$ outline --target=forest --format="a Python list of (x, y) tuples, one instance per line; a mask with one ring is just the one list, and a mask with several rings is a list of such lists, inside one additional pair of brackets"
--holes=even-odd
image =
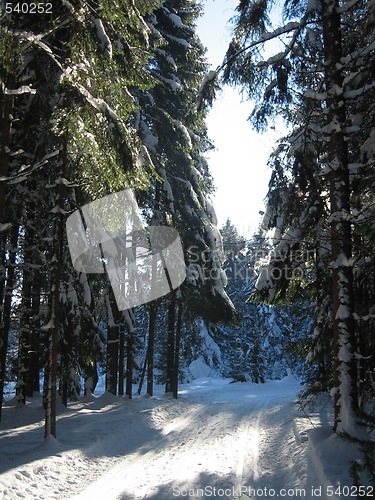
[[(261, 383), (293, 373), (303, 382), (302, 405), (328, 392), (334, 400), (334, 433), (364, 444), (369, 462), (374, 459), (370, 433), (374, 426), (375, 364), (374, 196), (375, 120), (375, 0), (240, 0), (232, 26), (232, 38), (220, 68), (210, 70), (195, 24), (205, 5), (200, 0), (54, 0), (50, 2), (1, 2), (0, 21), (0, 399), (0, 410), (10, 387), (15, 386), (15, 396), (21, 406), (36, 393), (42, 393), (45, 412), (45, 436), (56, 436), (56, 400), (66, 404), (94, 391), (100, 377), (104, 376), (107, 392), (131, 398), (135, 385), (152, 397), (155, 383), (165, 384), (165, 391), (178, 398), (178, 385), (192, 378), (191, 366), (198, 360), (218, 376)], [(71, 259), (65, 223), (71, 214), (92, 202), (129, 188), (134, 192), (145, 225), (174, 227), (181, 241), (187, 278), (176, 290), (141, 305), (120, 311), (107, 273), (77, 272)], [(205, 155), (213, 148), (204, 119), (223, 85), (234, 85), (256, 103), (249, 120), (260, 133), (280, 117), (285, 121), (287, 133), (276, 145), (268, 163), (272, 169), (265, 211), (257, 233), (246, 240), (229, 221), (219, 230), (211, 200), (215, 185)]]

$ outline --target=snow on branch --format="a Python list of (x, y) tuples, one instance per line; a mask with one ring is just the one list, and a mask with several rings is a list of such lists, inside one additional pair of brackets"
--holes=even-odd
[(158, 137), (153, 134), (148, 125), (145, 121), (141, 120), (138, 128), (141, 134), (142, 140), (146, 148), (154, 152), (155, 152), (155, 147), (157, 146), (158, 142)]
[(149, 45), (149, 33), (153, 31), (152, 30), (149, 25), (146, 21), (144, 17), (140, 12), (135, 3), (134, 0), (131, 0), (131, 7), (137, 18), (139, 23), (140, 23), (141, 32), (144, 38), (147, 48)]
[(34, 164), (30, 165), (22, 165), (16, 175), (8, 177), (4, 176), (0, 177), (0, 183), (2, 182), (7, 183), (12, 185), (21, 182), (25, 180), (37, 169), (47, 164), (51, 158), (55, 157), (55, 156), (59, 155), (60, 151), (56, 149), (55, 151), (46, 155), (38, 162)]
[(70, 69), (64, 72), (64, 76), (81, 95), (86, 101), (91, 106), (97, 111), (111, 119), (117, 126), (128, 134), (130, 132), (125, 123), (109, 105), (106, 101), (100, 98), (95, 97), (82, 85), (74, 80), (72, 76), (72, 70)]
[(177, 65), (173, 57), (168, 53), (166, 51), (159, 48), (155, 51), (159, 54), (163, 56), (168, 63), (173, 69), (173, 70), (177, 71)]
[(218, 66), (215, 71), (211, 70), (204, 78), (199, 89), (199, 103), (198, 110), (201, 106), (203, 101), (212, 102), (214, 95), (214, 88), (217, 83), (218, 77), (221, 71), (228, 67), (230, 67), (235, 59), (245, 52), (266, 42), (288, 33), (294, 32), (291, 42), (287, 45), (286, 50), (263, 62), (268, 66), (276, 63), (285, 58), (289, 54), (293, 47), (297, 37), (307, 22), (308, 11), (300, 21), (301, 22), (290, 22), (278, 28), (271, 32), (267, 32), (261, 35), (258, 39), (253, 41), (248, 45), (232, 52), (221, 65)]
[(190, 135), (188, 130), (183, 123), (179, 120), (173, 120), (173, 122), (176, 128), (177, 129), (181, 132), (184, 139), (186, 143), (190, 149), (192, 147), (192, 143)]
[(97, 34), (100, 41), (100, 47), (104, 54), (106, 56), (110, 59), (112, 59), (113, 50), (112, 49), (112, 45), (110, 40), (106, 32), (102, 22), (100, 18), (94, 18), (93, 20), (94, 26), (95, 24)]
[(11, 226), (12, 228), (12, 223), (3, 223), (5, 224), (0, 223), (0, 233), (3, 232), (7, 231)]
[(199, 112), (204, 102), (208, 103), (211, 106), (215, 97), (215, 91), (219, 88), (218, 84), (218, 80), (219, 70), (210, 70), (205, 76), (200, 86), (198, 93), (198, 110)]
[(359, 89), (343, 91), (345, 92), (343, 94), (346, 99), (355, 99), (362, 95), (366, 93), (375, 87), (375, 81), (374, 81), (369, 84), (367, 84), (360, 88)]
[(5, 86), (4, 82), (0, 80), (0, 84), (2, 91), (5, 95), (14, 95), (14, 96), (28, 93), (32, 94), (36, 94), (36, 89), (34, 89), (27, 85), (25, 85), (16, 89), (9, 89)]
[(248, 45), (238, 50), (227, 59), (216, 69), (216, 73), (218, 73), (239, 56), (252, 48), (262, 44), (268, 41), (276, 38), (281, 35), (289, 33), (297, 30), (299, 33), (304, 26), (305, 26), (307, 15), (299, 22), (290, 22), (283, 26), (278, 28), (272, 32), (267, 32), (262, 35), (256, 40), (253, 41)]
[(165, 32), (161, 31), (163, 37), (169, 40), (177, 43), (187, 49), (190, 49), (191, 47), (190, 43), (185, 39), (184, 38), (176, 37)]
[(70, 12), (74, 13), (75, 10), (72, 4), (67, 0), (62, 0), (62, 3)]
[(170, 20), (175, 27), (180, 28), (184, 28), (185, 26), (182, 21), (180, 17), (174, 13), (173, 13), (165, 6), (164, 5), (163, 10), (166, 15)]
[[(339, 14), (343, 14), (347, 12), (353, 8), (356, 5), (362, 1), (363, 0), (349, 0), (351, 1), (347, 1), (342, 5), (343, 6), (337, 9), (337, 10)], [(374, 0), (370, 0), (369, 5), (374, 4)]]
[(183, 89), (183, 87), (180, 80), (174, 75), (172, 75), (174, 79), (170, 78), (167, 78), (163, 77), (160, 73), (153, 71), (152, 72), (153, 76), (157, 78), (160, 81), (170, 86), (173, 92), (176, 92)]
[[(24, 31), (15, 30), (11, 33), (14, 35), (29, 42), (30, 44), (35, 45), (41, 49), (47, 54), (49, 58), (51, 58), (58, 67), (63, 71), (63, 68), (61, 64), (53, 53), (51, 49), (47, 44), (42, 41), (43, 38), (47, 36), (52, 32), (51, 30), (47, 32), (37, 35)], [(56, 30), (70, 22), (69, 20), (65, 20), (57, 27), (53, 29)]]
[(157, 39), (161, 40), (163, 38), (162, 35), (159, 30), (155, 27), (157, 23), (157, 20), (155, 15), (151, 15), (153, 16), (150, 16), (149, 21), (145, 21), (146, 23), (146, 25), (151, 33), (155, 35)]

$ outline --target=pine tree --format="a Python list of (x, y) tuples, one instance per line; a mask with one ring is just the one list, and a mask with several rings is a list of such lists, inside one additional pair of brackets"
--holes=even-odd
[[(175, 353), (179, 350), (178, 317), (178, 311), (189, 309), (199, 316), (205, 316), (214, 321), (220, 321), (224, 315), (232, 317), (232, 308), (222, 285), (219, 258), (220, 236), (216, 229), (208, 196), (212, 189), (212, 182), (203, 153), (210, 147), (204, 122), (205, 110), (197, 108), (199, 86), (206, 67), (203, 49), (195, 33), (195, 21), (201, 10), (200, 2), (189, 0), (179, 2), (170, 0), (151, 15), (148, 24), (159, 45), (150, 64), (150, 71), (157, 84), (145, 93), (139, 95), (141, 106), (137, 117), (139, 134), (157, 170), (158, 178), (146, 196), (139, 195), (140, 203), (144, 205), (151, 225), (170, 225), (177, 229), (183, 245), (188, 273), (188, 278), (177, 295), (177, 301), (171, 301), (168, 307), (169, 313), (167, 352), (167, 391), (177, 393), (173, 385), (178, 371)], [(152, 392), (151, 382), (153, 365), (152, 352), (155, 313), (150, 316), (149, 357), (149, 393)], [(203, 298), (211, 295), (209, 300)], [(193, 272), (199, 267), (198, 273)]]
[[(14, 106), (12, 113), (2, 110), (9, 116), (18, 116), (17, 129), (13, 137), (17, 142), (9, 143), (10, 124), (3, 123), (2, 141), (5, 167), (14, 145), (23, 150), (13, 162), (15, 168), (25, 154), (27, 169), (23, 165), (21, 182), (30, 183), (30, 204), (27, 208), (28, 217), (37, 225), (36, 199), (44, 204), (45, 212), (37, 227), (46, 227), (46, 233), (38, 235), (48, 257), (49, 270), (45, 292), (50, 294), (49, 307), (50, 314), (42, 330), (47, 338), (48, 353), (45, 374), (46, 435), (55, 435), (55, 398), (57, 379), (57, 362), (63, 367), (62, 391), (66, 396), (69, 383), (67, 377), (78, 355), (65, 349), (71, 342), (69, 335), (69, 311), (62, 315), (65, 284), (71, 282), (70, 266), (64, 232), (65, 215), (71, 210), (90, 201), (95, 197), (132, 185), (145, 188), (153, 166), (144, 160), (141, 166), (142, 146), (132, 126), (130, 117), (137, 107), (128, 87), (145, 89), (152, 82), (146, 71), (147, 51), (149, 47), (148, 31), (142, 16), (156, 6), (158, 2), (118, 2), (82, 2), (78, 5), (68, 2), (57, 2), (51, 16), (29, 18), (23, 15), (12, 15), (1, 19), (3, 78), (9, 74), (6, 78), (7, 91), (4, 95), (4, 106)], [(27, 327), (22, 334), (20, 373), (25, 377), (25, 355), (28, 351), (30, 325), (24, 322)], [(2, 372), (5, 365), (7, 329), (3, 328)], [(24, 279), (24, 302), (30, 308), (30, 288)], [(10, 67), (4, 55), (10, 55), (17, 67)], [(15, 74), (25, 85), (16, 90)], [(24, 255), (27, 255), (31, 241), (24, 241)], [(31, 306), (37, 312), (37, 300)], [(5, 178), (13, 172), (3, 171)], [(140, 50), (129, 50), (136, 45)], [(22, 44), (22, 53), (16, 52)], [(12, 28), (5, 32), (5, 26)], [(77, 295), (81, 293), (78, 284)]]
[(303, 377), (304, 369), (302, 360), (306, 355), (302, 348), (311, 329), (307, 312), (302, 312), (307, 306), (307, 302), (300, 311), (301, 299), (298, 305), (286, 306), (282, 304), (272, 305), (267, 304), (260, 300), (256, 293), (257, 270), (261, 266), (269, 251), (268, 240), (261, 234), (256, 233), (248, 241), (239, 236), (235, 227), (228, 220), (222, 229), (224, 248), (227, 259), (224, 267), (228, 280), (227, 291), (236, 308), (239, 317), (237, 323), (226, 328), (224, 333), (220, 328), (215, 331), (214, 337), (220, 347), (225, 354), (225, 374), (238, 379), (239, 377), (248, 378), (257, 383), (263, 382), (267, 379), (280, 379), (286, 376), (289, 370)]
[[(0, 188), (0, 303), (0, 398), (0, 418), (2, 408), (7, 356), (11, 300), (11, 296), (13, 288), (14, 274), (14, 268), (7, 267), (6, 245), (9, 237), (6, 232), (12, 226), (11, 216), (6, 209), (9, 192), (7, 182), (11, 175), (10, 155), (12, 151), (11, 134), (14, 111), (14, 100), (18, 84), (16, 76), (17, 63), (19, 56), (19, 52), (16, 40), (2, 29), (0, 36), (0, 77), (1, 81), (0, 98), (0, 114), (1, 118), (0, 135), (0, 173), (1, 177)], [(4, 26), (9, 25), (1, 11), (0, 20)], [(15, 256), (14, 252), (8, 262), (12, 265)], [(17, 241), (17, 237), (12, 237), (11, 241)]]

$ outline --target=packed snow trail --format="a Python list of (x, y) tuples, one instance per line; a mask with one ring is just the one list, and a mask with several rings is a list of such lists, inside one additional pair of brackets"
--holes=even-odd
[(293, 406), (291, 400), (296, 394), (297, 384), (279, 383), (256, 386), (242, 383), (216, 387), (206, 392), (202, 386), (195, 394), (183, 395), (177, 404), (184, 409), (179, 416), (174, 415), (171, 422), (165, 413), (171, 410), (171, 406), (159, 407), (161, 430), (161, 436), (154, 442), (149, 451), (129, 455), (114, 468), (74, 498), (80, 500), (99, 498), (128, 500), (139, 499), (157, 499), (164, 500), (181, 497), (198, 498), (227, 498), (244, 497), (250, 489), (273, 488), (278, 492), (281, 488), (304, 487), (306, 479), (306, 467), (301, 456), (293, 457), (293, 447), (297, 447), (292, 422)]
[[(68, 408), (59, 407), (58, 428), (58, 440), (43, 440), (43, 411), (41, 398), (35, 399), (23, 408), (11, 401), (4, 407), (4, 418), (0, 426), (0, 499), (12, 500), (21, 498), (44, 500), (64, 499), (87, 500), (156, 500), (218, 498), (326, 498), (324, 494), (311, 495), (311, 488), (325, 484), (349, 484), (345, 471), (348, 462), (338, 463), (334, 470), (332, 456), (353, 456), (352, 450), (343, 449), (349, 445), (336, 442), (329, 427), (317, 412), (315, 416), (300, 414), (295, 403), (296, 395), (301, 387), (291, 376), (281, 381), (272, 381), (265, 384), (239, 383), (230, 384), (228, 380), (200, 379), (182, 386), (177, 401), (163, 395), (162, 390), (154, 398), (136, 397), (132, 400), (117, 398), (108, 394), (70, 404)], [(313, 432), (314, 448), (306, 435), (312, 426), (316, 427)], [(318, 482), (313, 472), (318, 470)], [(340, 496), (329, 495), (335, 500)]]

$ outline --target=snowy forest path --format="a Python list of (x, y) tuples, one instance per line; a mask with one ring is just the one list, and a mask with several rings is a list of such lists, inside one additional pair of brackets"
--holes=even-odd
[(284, 497), (288, 498), (295, 497), (301, 497), (309, 499), (310, 488), (313, 472), (308, 470), (307, 449), (307, 440), (301, 439), (300, 433), (296, 424), (296, 414), (289, 397), (279, 394), (267, 399), (263, 400), (252, 416), (254, 424), (249, 434), (248, 445), (248, 451), (245, 458), (241, 485), (250, 485), (251, 496), (248, 490), (243, 492), (240, 498), (249, 499)]
[[(0, 499), (77, 500), (170, 500), (177, 497), (193, 499), (213, 498), (257, 498), (250, 489), (283, 488), (304, 487), (308, 479), (306, 451), (307, 440), (301, 439), (295, 426), (296, 409), (293, 403), (300, 386), (294, 379), (268, 382), (264, 384), (241, 383), (229, 384), (227, 379), (200, 379), (181, 386), (178, 400), (172, 400), (160, 391), (154, 398), (136, 397), (131, 400), (116, 397), (106, 393), (101, 396), (72, 403), (66, 408), (59, 405), (58, 428), (58, 440), (43, 441), (43, 409), (41, 399), (33, 401), (23, 409), (13, 402), (5, 407), (5, 417), (0, 430)], [(266, 494), (259, 494), (258, 498), (268, 498)]]
[(74, 499), (79, 500), (92, 500), (96, 498), (123, 500), (145, 499), (164, 500), (181, 497), (197, 499), (206, 498), (248, 498), (249, 489), (263, 489), (299, 488), (304, 485), (306, 477), (305, 447), (298, 444), (293, 425), (292, 393), (276, 390), (271, 393), (266, 389), (262, 395), (262, 385), (255, 391), (246, 391), (246, 384), (227, 385), (224, 390), (219, 388), (201, 393), (184, 395), (173, 405), (162, 402), (153, 412), (153, 421), (161, 433), (149, 444), (147, 451), (139, 451), (128, 456)]
[(244, 484), (243, 477), (244, 479), (244, 469), (246, 456), (249, 456), (252, 461), (251, 468), (253, 475), (253, 481), (257, 480), (259, 476), (258, 462), (259, 454), (259, 433), (261, 418), (263, 414), (262, 409), (269, 403), (269, 398), (260, 400), (253, 410), (251, 415), (248, 418), (244, 431), (239, 435), (242, 443), (242, 448), (238, 458), (236, 473), (235, 487), (234, 490), (236, 492), (241, 491), (241, 488)]

